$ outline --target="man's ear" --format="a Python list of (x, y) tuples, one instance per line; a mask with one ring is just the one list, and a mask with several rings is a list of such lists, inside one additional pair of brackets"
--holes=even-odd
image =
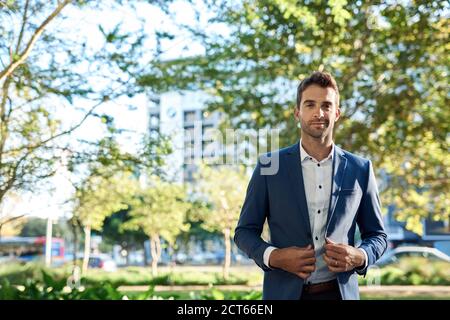
[(335, 121), (336, 123), (339, 119), (341, 114), (341, 111), (339, 107), (337, 107), (336, 112), (336, 116)]
[(294, 108), (294, 117), (297, 122), (299, 122), (301, 117), (300, 110), (300, 108), (296, 106)]

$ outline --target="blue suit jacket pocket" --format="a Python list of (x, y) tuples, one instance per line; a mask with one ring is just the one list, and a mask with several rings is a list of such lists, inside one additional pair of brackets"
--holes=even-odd
[(341, 189), (339, 195), (352, 195), (356, 193), (357, 193), (357, 189)]

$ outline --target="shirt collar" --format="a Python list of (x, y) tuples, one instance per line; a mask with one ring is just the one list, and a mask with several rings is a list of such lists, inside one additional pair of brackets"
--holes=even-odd
[[(318, 162), (315, 158), (309, 155), (303, 147), (301, 143), (301, 138), (299, 143), (300, 145), (300, 158), (301, 162), (302, 162), (307, 159), (311, 158), (317, 161)], [(328, 156), (320, 162), (324, 162), (328, 160), (333, 159), (334, 153), (334, 143), (332, 143), (332, 148)]]

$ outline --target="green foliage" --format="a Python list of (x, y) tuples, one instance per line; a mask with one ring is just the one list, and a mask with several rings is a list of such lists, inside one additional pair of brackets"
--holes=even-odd
[[(112, 273), (94, 269), (90, 269), (86, 275), (81, 278), (81, 285), (86, 286), (95, 286), (106, 282), (111, 284), (116, 287), (124, 285), (234, 285), (243, 285), (262, 281), (261, 274), (251, 274), (232, 271), (229, 280), (224, 280), (219, 272), (210, 271), (192, 270), (187, 272), (175, 269), (171, 272), (164, 272), (157, 276), (152, 276), (147, 267), (126, 267)], [(56, 281), (66, 281), (71, 274), (69, 265), (61, 268), (47, 268), (41, 264), (30, 263), (26, 264), (12, 264), (0, 266), (0, 278), (7, 279), (10, 284), (17, 285), (24, 284), (28, 278), (37, 282), (44, 282), (43, 273), (47, 274)]]
[(205, 300), (262, 300), (262, 291), (254, 291), (254, 290), (246, 292), (234, 291), (221, 291), (215, 288), (211, 288), (210, 290), (201, 292), (191, 292), (190, 297), (194, 300), (200, 300), (198, 299)]
[[(46, 236), (46, 230), (47, 220), (40, 218), (29, 218), (24, 224), (21, 229), (19, 236), (26, 237)], [(68, 232), (68, 227), (65, 222), (59, 221), (53, 225), (52, 233), (54, 237), (62, 237)]]
[(424, 258), (403, 258), (398, 263), (381, 268), (379, 272), (370, 269), (366, 277), (364, 278), (359, 277), (359, 283), (363, 285), (367, 284), (368, 281), (372, 281), (373, 277), (380, 276), (380, 285), (450, 285), (450, 264), (446, 262), (431, 262)]
[(101, 231), (102, 238), (102, 242), (106, 243), (110, 245), (118, 244), (128, 251), (130, 248), (142, 245), (148, 238), (142, 230), (125, 230), (121, 227), (125, 222), (131, 219), (128, 209), (119, 211), (114, 213), (110, 216), (106, 217), (104, 224)]
[[(19, 286), (11, 285), (7, 279), (0, 279), (0, 300), (10, 299), (19, 300), (105, 300), (121, 300), (128, 299), (126, 295), (118, 291), (116, 286), (114, 286), (107, 282), (105, 283), (100, 283), (95, 286), (74, 288), (66, 287), (66, 280), (56, 281), (49, 275), (44, 274), (43, 281), (39, 282), (35, 280), (27, 279), (24, 284)], [(153, 293), (153, 288), (151, 287), (147, 292), (134, 296), (133, 299), (140, 300), (148, 299)]]
[(94, 230), (100, 230), (106, 217), (119, 210), (127, 208), (126, 200), (133, 192), (133, 183), (134, 177), (127, 173), (119, 175), (109, 176), (106, 174), (100, 176), (94, 175), (89, 176), (81, 187), (77, 191), (75, 196), (76, 204), (74, 214), (82, 223), (84, 226), (88, 226)]
[[(202, 197), (206, 203), (210, 204), (210, 210), (207, 205), (203, 205), (204, 209), (197, 212), (197, 218), (203, 222), (202, 224), (208, 231), (218, 231), (223, 233), (226, 230), (233, 230), (237, 222), (245, 195), (248, 179), (243, 168), (234, 168), (225, 166), (217, 167), (211, 167), (206, 165), (202, 165), (196, 178), (198, 179), (197, 186), (198, 197)], [(220, 187), (216, 186), (218, 181), (220, 181)]]
[(159, 178), (154, 176), (149, 178), (149, 187), (143, 187), (136, 183), (134, 187), (135, 191), (129, 201), (131, 209), (129, 213), (131, 219), (123, 224), (123, 230), (136, 230), (141, 229), (150, 237), (162, 237), (170, 243), (174, 244), (176, 236), (182, 231), (186, 231), (190, 226), (185, 223), (186, 213), (189, 208), (187, 201), (187, 196), (183, 186), (163, 181)]

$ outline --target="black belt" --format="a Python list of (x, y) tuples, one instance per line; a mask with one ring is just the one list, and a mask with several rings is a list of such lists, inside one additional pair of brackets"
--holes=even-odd
[(314, 294), (332, 291), (334, 291), (339, 288), (339, 287), (338, 283), (336, 279), (333, 279), (333, 280), (321, 283), (313, 284), (304, 284), (303, 287), (303, 292), (309, 293), (310, 294)]

